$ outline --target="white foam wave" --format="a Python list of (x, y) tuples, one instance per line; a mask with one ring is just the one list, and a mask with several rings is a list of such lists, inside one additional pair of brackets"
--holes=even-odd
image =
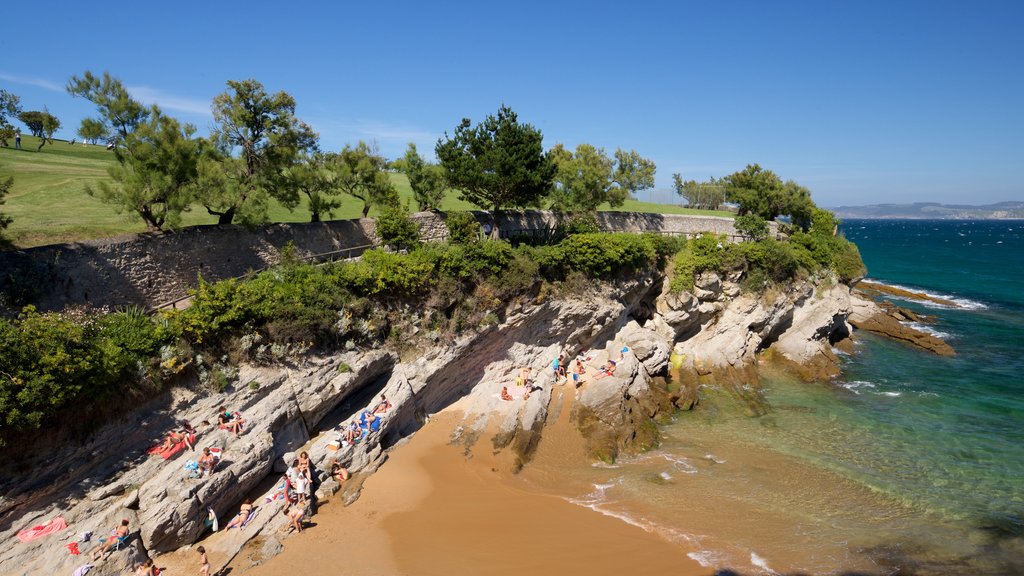
[(770, 568), (767, 563), (766, 560), (754, 552), (750, 552), (750, 560), (751, 564), (763, 571), (762, 573), (771, 574), (779, 574)]
[(700, 564), (703, 568), (710, 568), (720, 564), (719, 560), (719, 556), (711, 551), (705, 550), (699, 550), (701, 551), (691, 552), (686, 555)]
[(877, 386), (873, 383), (868, 381), (861, 381), (857, 381), (845, 382), (838, 384), (842, 387), (847, 389), (856, 394), (860, 394), (860, 389), (863, 388), (867, 389), (874, 388)]
[(713, 462), (717, 464), (725, 464), (727, 460), (717, 458), (712, 454), (709, 453), (704, 456), (704, 458)]
[(905, 325), (916, 330), (936, 337), (942, 339), (951, 338), (951, 333), (943, 332), (923, 323), (917, 322), (907, 322)]
[(673, 464), (674, 469), (689, 474), (694, 474), (698, 472), (697, 468), (692, 465), (687, 459), (683, 457), (665, 453), (660, 455), (667, 461)]
[[(869, 278), (865, 281), (900, 290), (923, 294), (930, 297), (949, 301), (953, 303), (959, 308), (970, 310), (981, 310), (989, 308), (986, 304), (965, 298), (939, 292), (931, 292), (922, 288), (910, 287), (893, 283), (885, 282)], [(912, 301), (917, 302), (929, 308), (948, 309), (950, 306), (927, 300), (920, 300), (912, 299)], [(893, 295), (889, 295), (895, 298), (907, 300), (908, 299)]]
[(878, 394), (890, 397), (898, 397), (902, 395), (902, 393), (900, 392), (883, 391)]

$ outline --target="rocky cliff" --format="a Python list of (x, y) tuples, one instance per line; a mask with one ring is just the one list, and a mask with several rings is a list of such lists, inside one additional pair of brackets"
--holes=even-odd
[[(96, 432), (85, 445), (42, 448), (29, 461), (5, 462), (0, 480), (0, 534), (13, 544), (0, 551), (0, 574), (69, 574), (88, 557), (70, 555), (65, 547), (91, 530), (94, 542), (126, 518), (133, 533), (126, 546), (98, 565), (91, 574), (122, 574), (142, 558), (192, 545), (209, 531), (204, 522), (211, 511), (224, 520), (234, 514), (243, 497), (254, 497), (258, 512), (245, 528), (206, 536), (203, 544), (221, 566), (252, 541), (246, 558), (256, 562), (279, 551), (284, 523), (280, 501), (265, 502), (286, 464), (299, 450), (305, 450), (322, 471), (336, 458), (356, 475), (337, 496), (338, 485), (324, 475), (318, 497), (350, 500), (358, 495), (360, 479), (383, 463), (389, 447), (416, 431), (430, 415), (468, 394), (475, 397), (465, 433), (475, 436), (496, 428), (495, 448), (513, 450), (519, 465), (525, 465), (542, 437), (556, 384), (550, 363), (558, 356), (587, 358), (592, 373), (610, 358), (618, 359), (617, 369), (605, 378), (591, 378), (574, 396), (572, 419), (594, 457), (612, 460), (622, 451), (646, 450), (659, 442), (653, 419), (675, 407), (689, 408), (697, 401), (699, 384), (717, 378), (756, 382), (756, 364), (765, 351), (802, 371), (804, 377), (830, 377), (839, 371), (832, 344), (850, 336), (849, 316), (856, 306), (848, 287), (830, 282), (798, 282), (785, 288), (755, 295), (741, 293), (735, 278), (704, 274), (690, 293), (672, 294), (658, 275), (592, 286), (583, 294), (515, 301), (499, 313), (500, 323), (430, 347), (408, 361), (388, 349), (351, 351), (325, 357), (307, 358), (287, 366), (241, 366), (236, 384), (224, 394), (210, 394), (186, 385)], [(202, 427), (196, 448), (219, 447), (223, 455), (215, 473), (207, 479), (189, 480), (183, 465), (199, 453), (187, 451), (168, 460), (144, 454), (178, 420), (212, 420), (220, 405), (243, 412), (248, 425), (238, 438), (213, 426)], [(335, 427), (350, 422), (384, 393), (393, 403), (381, 426), (356, 446), (330, 450)], [(525, 366), (533, 370), (532, 390), (527, 399), (508, 403), (497, 394)], [(69, 529), (26, 543), (14, 541), (15, 533), (59, 515), (67, 521)], [(685, 377), (680, 390), (671, 393), (654, 379), (666, 373), (673, 358)]]

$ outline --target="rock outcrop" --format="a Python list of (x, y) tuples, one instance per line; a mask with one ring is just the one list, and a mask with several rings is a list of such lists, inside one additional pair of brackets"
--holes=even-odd
[[(342, 487), (321, 473), (318, 497), (327, 498), (343, 487), (342, 501), (358, 497), (359, 479), (382, 465), (391, 446), (416, 431), (434, 413), (471, 393), (475, 406), (462, 433), (470, 442), (492, 429), (494, 448), (513, 450), (518, 467), (528, 462), (549, 420), (555, 385), (550, 363), (561, 354), (570, 359), (580, 354), (619, 361), (613, 375), (589, 381), (578, 393), (570, 415), (594, 457), (613, 461), (620, 453), (651, 448), (660, 440), (654, 419), (675, 407), (690, 408), (697, 402), (697, 388), (707, 383), (756, 381), (758, 354), (768, 350), (809, 378), (832, 377), (839, 369), (831, 344), (850, 335), (847, 317), (869, 330), (880, 309), (852, 296), (844, 284), (797, 282), (787, 288), (756, 295), (740, 293), (737, 275), (704, 274), (698, 278), (691, 293), (671, 293), (657, 275), (593, 286), (589, 293), (549, 300), (520, 298), (497, 312), (499, 323), (426, 348), (418, 357), (405, 361), (388, 350), (350, 351), (286, 366), (241, 366), (237, 384), (226, 393), (212, 395), (186, 387), (99, 431), (83, 446), (65, 446), (20, 466), (4, 465), (9, 477), (0, 480), (0, 535), (10, 541), (18, 531), (62, 514), (71, 528), (28, 544), (16, 543), (0, 551), (0, 574), (70, 574), (84, 559), (68, 555), (65, 546), (85, 531), (103, 535), (125, 517), (132, 527), (132, 540), (89, 574), (120, 574), (145, 556), (187, 547), (204, 537), (203, 544), (222, 564), (237, 556), (248, 541), (260, 536), (254, 560), (279, 550), (284, 522), (279, 501), (264, 502), (274, 491), (274, 481), (298, 451), (306, 451), (321, 472), (335, 458), (357, 476)], [(219, 447), (223, 455), (216, 472), (207, 479), (189, 481), (183, 464), (199, 455), (189, 451), (168, 460), (143, 455), (178, 420), (212, 420), (220, 405), (243, 412), (248, 424), (239, 438), (209, 425), (202, 431), (196, 448)], [(374, 404), (382, 392), (393, 402), (380, 427), (355, 446), (331, 450), (335, 427), (346, 423)], [(246, 528), (206, 537), (208, 513), (229, 518), (245, 496), (253, 497), (259, 511)], [(525, 366), (533, 371), (532, 391), (526, 401), (504, 402), (497, 393)], [(674, 365), (683, 379), (679, 392), (671, 392), (656, 379)]]
[(852, 306), (849, 321), (856, 329), (874, 333), (906, 343), (942, 356), (955, 356), (955, 351), (948, 343), (937, 337), (902, 323), (902, 319), (911, 320), (903, 309), (891, 306), (887, 309), (870, 299), (863, 297), (855, 297), (851, 300)]

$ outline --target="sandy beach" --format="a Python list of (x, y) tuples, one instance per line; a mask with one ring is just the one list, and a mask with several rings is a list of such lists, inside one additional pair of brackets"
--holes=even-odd
[(710, 574), (687, 556), (685, 550), (639, 528), (573, 504), (561, 498), (530, 491), (522, 480), (508, 471), (509, 463), (492, 453), (489, 440), (482, 438), (470, 453), (461, 445), (450, 444), (451, 433), (461, 418), (457, 405), (437, 415), (410, 439), (394, 449), (386, 463), (365, 482), (361, 497), (347, 508), (335, 502), (325, 505), (303, 533), (286, 540), (284, 552), (261, 566), (250, 568), (244, 552), (232, 565), (231, 573), (258, 576), (291, 576), (299, 566), (308, 575), (351, 573), (367, 575), (467, 575), (574, 574), (619, 574), (631, 569), (647, 574)]

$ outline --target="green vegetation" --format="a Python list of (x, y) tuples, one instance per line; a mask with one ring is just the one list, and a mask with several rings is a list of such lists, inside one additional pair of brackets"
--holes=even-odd
[(654, 186), (655, 165), (634, 151), (626, 152), (620, 149), (616, 151), (614, 159), (608, 157), (603, 148), (597, 148), (589, 144), (580, 144), (574, 152), (567, 150), (559, 143), (547, 153), (556, 166), (555, 178), (547, 199), (552, 209), (558, 211), (592, 213), (599, 206), (606, 203), (612, 207), (619, 207), (636, 192)]
[(543, 149), (541, 132), (531, 125), (519, 123), (517, 114), (504, 104), (495, 116), (491, 114), (473, 128), (469, 119), (463, 119), (450, 138), (447, 134), (437, 143), (435, 151), (450, 186), (458, 190), (463, 199), (495, 213), (505, 208), (537, 206), (550, 189), (556, 170), (555, 165)]
[(867, 273), (856, 246), (844, 238), (835, 235), (838, 222), (831, 212), (815, 207), (808, 232), (797, 230), (786, 240), (767, 238), (732, 244), (727, 239), (709, 233), (689, 241), (675, 257), (670, 288), (678, 292), (692, 289), (696, 275), (706, 271), (715, 271), (726, 275), (733, 273), (742, 278), (742, 285), (745, 289), (757, 291), (772, 283), (781, 283), (803, 275), (810, 275), (822, 270), (830, 270), (846, 283)]
[(112, 398), (130, 396), (124, 388), (126, 381), (144, 385), (158, 377), (157, 360), (160, 347), (171, 336), (142, 312), (134, 309), (105, 315), (42, 314), (28, 306), (15, 320), (0, 320), (0, 445), (14, 434), (31, 431), (66, 417), (73, 423), (81, 418), (80, 409), (87, 406), (101, 406)]
[(15, 138), (17, 131), (14, 126), (10, 123), (10, 118), (16, 118), (22, 111), (20, 102), (20, 98), (16, 95), (4, 89), (0, 89), (0, 146), (5, 147), (9, 146), (8, 140)]
[(806, 230), (810, 225), (811, 213), (815, 208), (808, 189), (791, 180), (784, 182), (772, 171), (763, 169), (757, 164), (746, 165), (744, 170), (739, 171), (724, 178), (726, 200), (738, 204), (738, 215), (753, 214), (769, 221), (781, 215), (789, 217), (793, 224)]

